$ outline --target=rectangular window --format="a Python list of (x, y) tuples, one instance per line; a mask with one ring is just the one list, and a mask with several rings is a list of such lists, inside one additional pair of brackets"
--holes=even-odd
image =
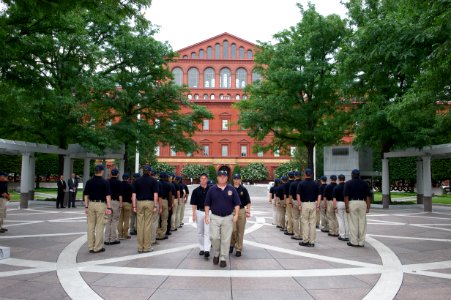
[(226, 118), (225, 120), (222, 120), (222, 130), (228, 130), (229, 128), (229, 122)]
[(222, 145), (221, 150), (222, 148), (222, 156), (224, 157), (228, 156), (228, 145)]
[(191, 157), (192, 156), (192, 152), (187, 152), (186, 155), (187, 157)]
[(203, 156), (209, 156), (209, 146), (207, 145), (203, 145)]
[(263, 151), (258, 151), (257, 156), (259, 157), (263, 157), (263, 153), (264, 155)]
[(157, 146), (155, 148), (155, 156), (160, 156), (160, 148), (161, 147)]
[(247, 157), (247, 147), (246, 145), (242, 145), (241, 148), (241, 156), (243, 157)]
[(176, 156), (176, 150), (174, 146), (171, 146), (170, 149), (170, 156)]
[(279, 149), (275, 149), (277, 150), (274, 150), (274, 157), (280, 157), (280, 153)]
[(349, 154), (349, 148), (332, 148), (332, 155), (335, 156), (348, 156)]
[(208, 120), (203, 120), (203, 130), (209, 130), (209, 120), (207, 119)]

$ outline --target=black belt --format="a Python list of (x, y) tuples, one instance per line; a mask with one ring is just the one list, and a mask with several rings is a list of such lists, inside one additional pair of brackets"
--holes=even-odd
[(313, 202), (317, 202), (317, 200), (306, 200), (301, 202), (309, 202), (309, 203)]
[(205, 212), (204, 211), (206, 210), (203, 208), (197, 208), (197, 210)]
[(214, 215), (222, 217), (226, 217), (232, 214), (233, 213), (225, 214), (220, 214), (212, 212)]
[(91, 202), (100, 202), (104, 203), (107, 201), (103, 200), (88, 200)]
[(137, 201), (153, 201), (155, 200), (145, 199), (137, 199)]

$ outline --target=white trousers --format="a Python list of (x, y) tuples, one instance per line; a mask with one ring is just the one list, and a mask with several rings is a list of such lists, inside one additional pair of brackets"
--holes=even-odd
[(339, 236), (342, 238), (349, 238), (349, 230), (348, 219), (348, 215), (345, 210), (345, 203), (341, 201), (336, 201), (337, 206), (337, 210), (336, 214), (338, 222), (339, 228)]
[(210, 225), (205, 224), (205, 213), (204, 211), (196, 210), (196, 217), (197, 229), (198, 239), (199, 249), (202, 251), (210, 251), (211, 246), (210, 235)]

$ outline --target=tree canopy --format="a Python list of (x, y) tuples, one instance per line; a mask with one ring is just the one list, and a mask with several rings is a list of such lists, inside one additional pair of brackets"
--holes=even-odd
[(346, 33), (345, 23), (336, 14), (325, 17), (316, 12), (314, 6), (310, 4), (306, 11), (299, 5), (302, 16), (301, 21), (296, 25), (275, 35), (276, 43), (260, 43), (255, 58), (256, 63), (263, 76), (263, 80), (248, 86), (249, 100), (241, 101), (238, 105), (240, 112), (239, 123), (249, 130), (249, 134), (257, 140), (262, 140), (269, 134), (275, 135), (269, 147), (274, 149), (287, 147), (291, 145), (296, 146), (306, 147), (308, 155), (308, 166), (313, 167), (313, 148), (318, 144), (326, 144), (333, 143), (340, 139), (346, 124), (337, 108), (340, 97), (338, 91), (339, 86), (336, 56), (339, 46)]

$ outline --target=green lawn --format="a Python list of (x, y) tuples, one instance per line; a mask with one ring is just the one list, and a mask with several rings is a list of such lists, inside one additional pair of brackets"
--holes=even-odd
[[(35, 200), (52, 200), (50, 199), (56, 200), (57, 194), (57, 188), (40, 188), (35, 190)], [(11, 201), (20, 201), (20, 193), (14, 191), (10, 191), (11, 199)], [(77, 197), (81, 197), (82, 189), (79, 189), (78, 194), (77, 192)]]
[[(411, 204), (416, 204), (416, 200), (399, 202), (393, 201), (399, 198), (413, 197), (416, 196), (416, 193), (406, 192), (392, 192), (390, 193), (392, 200), (392, 204), (400, 204), (404, 205)], [(438, 204), (451, 205), (451, 194), (447, 194), (447, 195), (438, 196), (434, 196), (432, 200), (433, 203)], [(378, 204), (382, 204), (382, 194), (381, 192), (377, 192), (375, 193), (374, 194), (374, 203)]]

